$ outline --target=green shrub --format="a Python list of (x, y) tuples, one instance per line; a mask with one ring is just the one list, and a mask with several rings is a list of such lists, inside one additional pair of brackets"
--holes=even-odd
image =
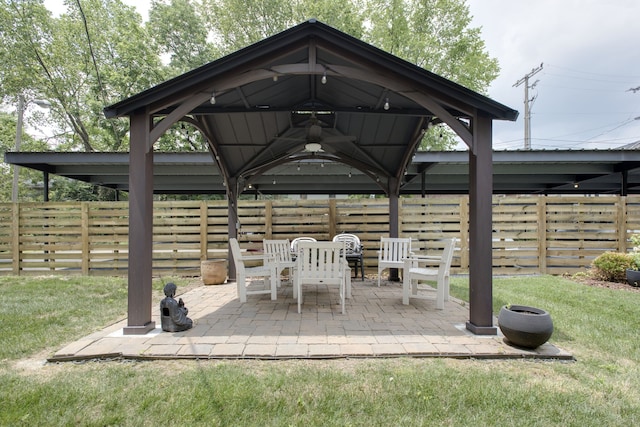
[(634, 267), (632, 254), (613, 252), (605, 252), (593, 261), (594, 273), (597, 279), (616, 282), (626, 282), (626, 270)]

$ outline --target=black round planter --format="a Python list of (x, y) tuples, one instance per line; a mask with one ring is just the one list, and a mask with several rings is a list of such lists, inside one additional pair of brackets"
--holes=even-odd
[(627, 269), (626, 272), (627, 283), (632, 286), (636, 287), (640, 286), (640, 271), (638, 270), (631, 269)]
[(550, 314), (544, 310), (537, 308), (526, 306), (516, 305), (502, 306), (498, 319), (498, 324), (503, 334), (508, 342), (519, 347), (530, 348), (536, 348), (545, 343), (551, 336), (553, 332), (553, 323)]

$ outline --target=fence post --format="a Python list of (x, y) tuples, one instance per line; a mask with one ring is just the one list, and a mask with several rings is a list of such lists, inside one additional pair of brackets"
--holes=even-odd
[(21, 258), (20, 243), (20, 204), (17, 202), (12, 204), (12, 250), (13, 254), (12, 261), (12, 270), (14, 275), (20, 275), (20, 262)]
[(538, 231), (538, 260), (540, 274), (547, 274), (547, 245), (546, 230), (547, 232), (546, 200), (547, 196), (539, 196), (537, 202)]
[(336, 199), (331, 198), (333, 199), (329, 199), (329, 239), (332, 239), (337, 233), (337, 204)]
[(617, 209), (617, 223), (618, 252), (627, 253), (627, 211), (626, 196), (618, 196)]
[(208, 257), (208, 206), (206, 201), (201, 201), (200, 204), (200, 257), (201, 261), (206, 261)]
[(82, 275), (89, 276), (89, 260), (90, 256), (89, 245), (89, 206), (88, 202), (81, 202), (81, 267)]
[(265, 203), (265, 239), (272, 239), (273, 233), (273, 224), (272, 215), (273, 215), (272, 211), (273, 205), (271, 200), (266, 200)]

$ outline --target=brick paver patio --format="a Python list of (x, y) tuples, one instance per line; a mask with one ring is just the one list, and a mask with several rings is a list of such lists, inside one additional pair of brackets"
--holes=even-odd
[(160, 327), (159, 308), (154, 308), (155, 330), (143, 336), (124, 336), (122, 332), (126, 319), (61, 348), (50, 360), (66, 360), (113, 357), (136, 358), (248, 358), (271, 359), (304, 358), (393, 357), (533, 358), (572, 360), (572, 355), (554, 346), (552, 340), (535, 350), (515, 348), (505, 343), (499, 331), (497, 336), (474, 336), (463, 327), (470, 316), (466, 304), (453, 298), (445, 304), (445, 310), (435, 310), (435, 300), (412, 300), (409, 306), (402, 305), (401, 283), (385, 282), (379, 289), (374, 280), (363, 280), (352, 280), (352, 298), (347, 300), (345, 316), (341, 313), (336, 289), (319, 288), (306, 291), (302, 314), (297, 313), (297, 302), (292, 298), (292, 286), (285, 281), (279, 290), (277, 301), (271, 301), (268, 295), (249, 296), (247, 303), (241, 304), (236, 296), (236, 283), (198, 287), (181, 295), (195, 326), (188, 331), (176, 333), (162, 332)]

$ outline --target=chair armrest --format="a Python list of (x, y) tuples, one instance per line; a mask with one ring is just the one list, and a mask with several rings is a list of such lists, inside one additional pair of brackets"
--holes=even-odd
[(442, 261), (442, 257), (440, 256), (417, 255), (413, 254), (412, 256), (404, 259), (405, 265), (409, 265), (412, 267), (417, 267), (421, 264), (438, 264)]
[(442, 259), (442, 257), (440, 256), (419, 255), (412, 255), (410, 258), (423, 261), (438, 261)]
[(275, 260), (275, 257), (271, 254), (263, 254), (261, 255), (244, 255), (242, 256), (242, 260), (257, 260), (270, 261)]

